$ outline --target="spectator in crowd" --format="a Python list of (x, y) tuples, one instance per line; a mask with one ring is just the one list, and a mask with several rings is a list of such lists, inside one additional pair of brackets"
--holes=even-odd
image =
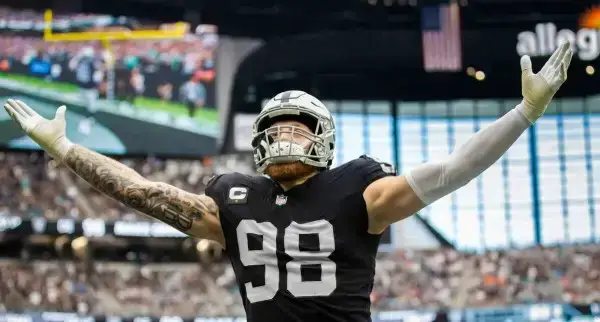
[(80, 90), (81, 96), (84, 103), (86, 117), (78, 123), (78, 131), (85, 135), (89, 135), (91, 130), (92, 125), (95, 121), (93, 117), (97, 109), (98, 90), (98, 86), (101, 82), (103, 78), (103, 73), (100, 60), (93, 47), (89, 46), (84, 48), (69, 61), (69, 67), (75, 74), (76, 82)]
[[(425, 309), (438, 309), (497, 306), (525, 303), (564, 301), (569, 303), (588, 304), (600, 300), (600, 245), (580, 245), (563, 248), (536, 248), (477, 254), (468, 254), (449, 249), (423, 251), (405, 250), (380, 254), (377, 261), (376, 282), (372, 295), (373, 310)], [(84, 314), (121, 315), (238, 316), (244, 313), (231, 266), (224, 262), (216, 262), (209, 265), (187, 264), (143, 264), (95, 262), (45, 261), (26, 262), (0, 259), (0, 310), (53, 310), (78, 312)]]

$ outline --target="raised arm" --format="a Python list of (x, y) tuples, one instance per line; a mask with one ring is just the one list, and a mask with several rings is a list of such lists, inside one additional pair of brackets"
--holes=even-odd
[(42, 117), (22, 101), (10, 100), (3, 106), (15, 122), (19, 126), (37, 143), (54, 158), (64, 164), (98, 190), (130, 207), (168, 224), (182, 232), (191, 236), (214, 240), (224, 245), (224, 239), (219, 220), (218, 207), (213, 199), (205, 195), (199, 195), (190, 193), (165, 183), (153, 182), (144, 178), (132, 169), (110, 158), (70, 142), (65, 135), (66, 124), (65, 119), (66, 106), (62, 106), (58, 108), (54, 119), (48, 120)]
[(449, 194), (463, 186), (479, 175), (498, 160), (530, 125), (542, 116), (555, 93), (567, 78), (567, 71), (573, 54), (568, 43), (564, 43), (555, 52), (537, 75), (533, 73), (530, 59), (527, 55), (521, 58), (523, 100), (518, 106), (486, 128), (478, 132), (466, 143), (457, 149), (444, 160), (423, 164), (398, 177), (385, 177), (374, 182), (367, 187), (363, 194), (369, 214), (369, 233), (380, 233), (392, 223), (404, 219), (431, 203)]

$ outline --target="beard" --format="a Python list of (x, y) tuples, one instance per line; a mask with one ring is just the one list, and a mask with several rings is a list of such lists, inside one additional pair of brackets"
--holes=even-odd
[(281, 183), (291, 182), (308, 176), (316, 171), (315, 167), (304, 164), (299, 161), (294, 162), (275, 164), (271, 164), (265, 169), (265, 173), (271, 177), (274, 180)]

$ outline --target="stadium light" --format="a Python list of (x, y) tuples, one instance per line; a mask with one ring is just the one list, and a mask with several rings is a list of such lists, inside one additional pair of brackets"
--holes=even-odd
[(204, 263), (209, 263), (214, 261), (220, 259), (223, 251), (222, 247), (217, 243), (213, 241), (202, 239), (196, 245), (197, 254), (200, 261)]
[(484, 80), (486, 76), (484, 72), (482, 71), (478, 71), (475, 73), (475, 77), (478, 81), (482, 81)]
[(71, 242), (71, 247), (74, 249), (72, 250), (77, 250), (85, 248), (88, 244), (88, 240), (87, 238), (82, 236), (75, 239)]
[(60, 236), (54, 240), (54, 247), (59, 257), (63, 256), (65, 250), (65, 246), (69, 244), (70, 238), (68, 237), (69, 236), (64, 235)]
[(467, 75), (471, 76), (472, 78), (475, 75), (476, 71), (474, 67), (468, 67), (466, 70)]
[(589, 65), (585, 67), (587, 68), (585, 69), (587, 74), (591, 76), (592, 74), (593, 76), (595, 72), (595, 68), (593, 66)]
[(209, 240), (203, 239), (197, 243), (196, 248), (198, 252), (204, 252), (208, 250), (210, 246), (210, 244)]
[(75, 238), (71, 243), (72, 251), (73, 251), (73, 255), (81, 260), (87, 260), (89, 257), (89, 242), (87, 238), (82, 236), (82, 237)]

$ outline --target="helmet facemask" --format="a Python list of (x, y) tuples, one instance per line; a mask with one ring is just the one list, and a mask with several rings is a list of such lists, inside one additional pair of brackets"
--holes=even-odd
[[(300, 162), (318, 168), (328, 168), (330, 161), (324, 164), (323, 160), (330, 149), (326, 148), (329, 143), (327, 139), (328, 135), (333, 136), (333, 132), (327, 134), (322, 120), (309, 114), (305, 114), (294, 111), (296, 115), (284, 114), (274, 117), (265, 116), (261, 119), (257, 120), (257, 130), (254, 136), (252, 144), (254, 148), (254, 156), (259, 172), (263, 173), (269, 165), (274, 164)], [(285, 124), (273, 125), (280, 121), (297, 121), (307, 126), (309, 130), (300, 126), (289, 124)]]

